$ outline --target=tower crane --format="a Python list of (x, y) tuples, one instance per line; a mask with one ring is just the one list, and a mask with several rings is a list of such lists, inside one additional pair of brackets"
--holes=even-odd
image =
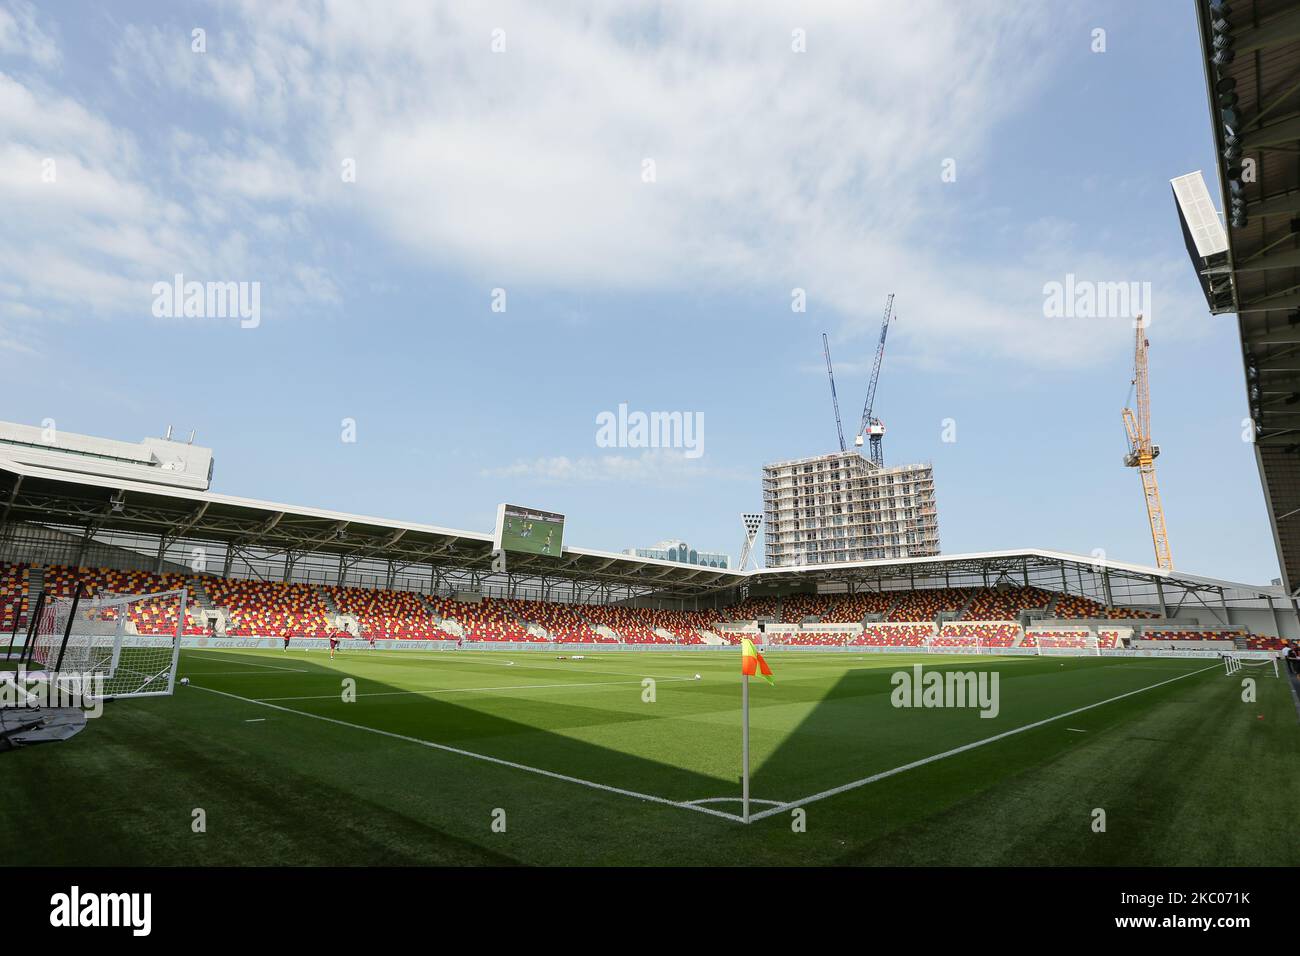
[(842, 425), (835, 384), (833, 374), (833, 370), (827, 335), (823, 331), (823, 345), (835, 416), (841, 453), (847, 450)]
[(892, 315), (892, 307), (895, 294), (888, 295), (877, 349), (862, 418), (855, 441), (856, 446), (861, 447), (864, 442), (864, 434), (869, 440), (871, 461), (878, 467), (883, 467), (883, 454), (881, 444), (885, 429), (883, 422), (873, 415), (874, 402), (885, 346), (887, 334)]
[(1122, 416), (1130, 449), (1123, 459), (1125, 466), (1137, 468), (1141, 478), (1157, 564), (1160, 569), (1172, 570), (1173, 565), (1163, 510), (1157, 484), (1154, 460), (1160, 453), (1160, 447), (1151, 442), (1148, 366), (1149, 341), (1146, 336), (1142, 317), (1138, 315), (1132, 388), (1135, 398), (1136, 412), (1127, 406), (1123, 409)]

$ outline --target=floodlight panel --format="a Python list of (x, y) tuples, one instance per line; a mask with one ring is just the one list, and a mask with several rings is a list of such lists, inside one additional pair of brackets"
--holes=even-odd
[(1228, 242), (1226, 234), (1200, 170), (1172, 179), (1171, 183), (1180, 214), (1195, 246), (1197, 255), (1204, 259), (1228, 251)]

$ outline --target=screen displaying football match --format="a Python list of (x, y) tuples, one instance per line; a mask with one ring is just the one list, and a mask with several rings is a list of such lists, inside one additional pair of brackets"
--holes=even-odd
[(495, 537), (495, 547), (507, 551), (556, 556), (561, 555), (565, 515), (509, 504), (501, 504), (498, 509)]

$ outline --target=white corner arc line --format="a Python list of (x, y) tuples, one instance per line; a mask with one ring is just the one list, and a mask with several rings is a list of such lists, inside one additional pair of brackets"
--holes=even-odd
[(242, 702), (374, 734), (461, 756), (479, 760), (590, 788), (669, 806), (681, 808), (740, 822), (739, 816), (710, 808), (586, 780), (568, 775), (401, 734), (325, 716), (296, 710), (283, 706), (201, 686), (191, 683), (188, 687)]
[[(743, 803), (743, 797), (719, 797), (705, 798), (686, 802), (691, 805), (699, 805), (703, 804), (724, 802), (733, 803)], [(751, 797), (750, 802), (753, 803), (782, 806), (784, 801), (753, 798)]]
[(1220, 665), (1216, 663), (1154, 684), (1032, 723), (888, 770), (751, 815), (751, 822), (852, 790), (927, 764), (998, 741), (1017, 734), (1111, 703), (1127, 698), (1212, 669), (1217, 669)]

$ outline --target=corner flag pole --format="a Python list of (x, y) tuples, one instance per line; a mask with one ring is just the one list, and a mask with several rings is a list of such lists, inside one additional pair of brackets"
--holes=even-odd
[(742, 822), (748, 824), (750, 820), (750, 744), (749, 721), (749, 677), (746, 673), (742, 678)]

